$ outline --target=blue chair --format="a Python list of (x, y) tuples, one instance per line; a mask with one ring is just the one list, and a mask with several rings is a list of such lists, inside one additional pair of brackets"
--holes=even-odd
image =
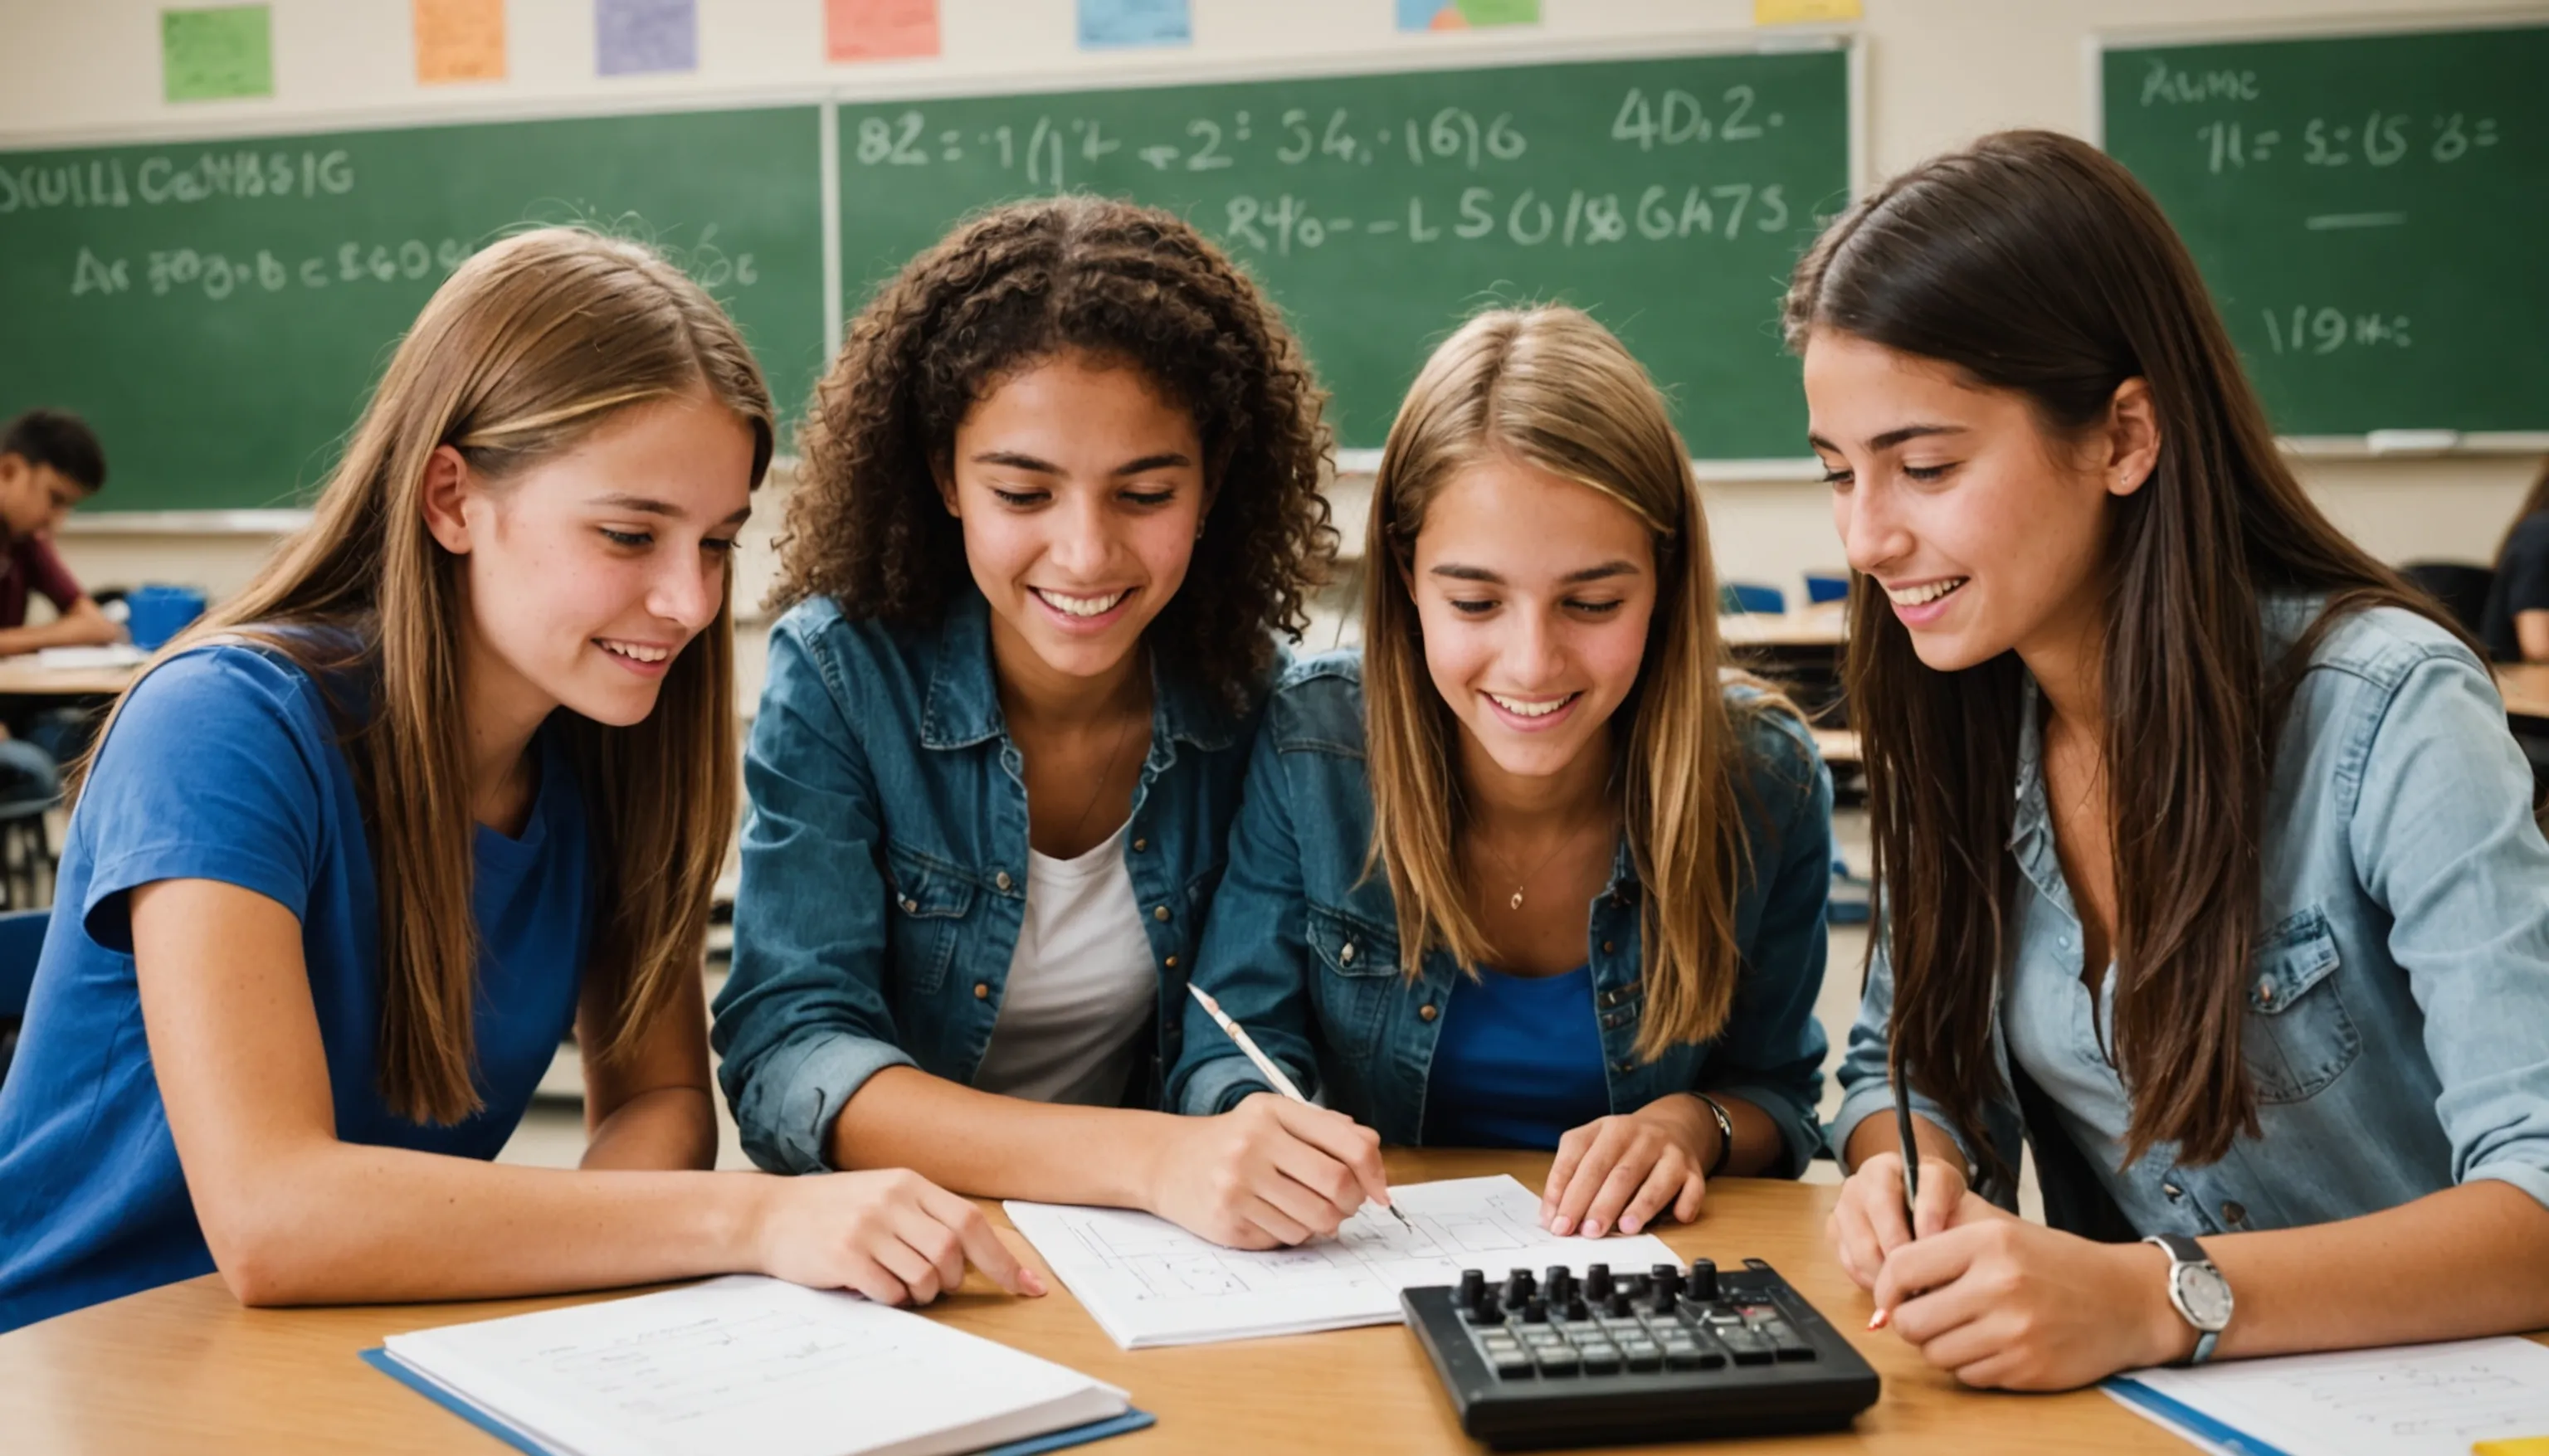
[(18, 1027), (25, 1013), (50, 914), (48, 910), (24, 910), (0, 915), (0, 1081), (4, 1081), (18, 1041)]
[(1733, 612), (1750, 614), (1783, 614), (1786, 610), (1784, 593), (1778, 588), (1748, 583), (1726, 583), (1721, 590), (1722, 607)]
[(1846, 600), (1850, 579), (1844, 574), (1808, 572), (1804, 577), (1809, 605)]

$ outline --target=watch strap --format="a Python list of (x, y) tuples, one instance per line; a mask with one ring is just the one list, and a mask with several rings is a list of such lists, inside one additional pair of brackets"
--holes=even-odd
[(2213, 1270), (2218, 1279), (2219, 1272), (2196, 1239), (2182, 1233), (2163, 1232), (2146, 1235), (2143, 1241), (2160, 1247), (2170, 1257), (2170, 1298), (2172, 1306), (2191, 1326), (2197, 1328), (2199, 1337), (2192, 1351), (2183, 1363), (2189, 1366), (2200, 1366), (2210, 1361), (2219, 1342), (2220, 1330), (2203, 1328), (2189, 1313), (2177, 1288), (2180, 1268), (2194, 1264)]

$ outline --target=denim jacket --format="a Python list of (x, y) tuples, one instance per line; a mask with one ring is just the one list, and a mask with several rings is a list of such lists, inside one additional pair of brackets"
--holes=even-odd
[[(1400, 1145), (1421, 1141), (1430, 1071), (1458, 962), (1440, 949), (1427, 953), (1414, 982), (1404, 974), (1387, 877), (1363, 872), (1374, 819), (1365, 760), (1365, 715), (1359, 658), (1337, 653), (1300, 664), (1276, 685), (1253, 754), (1247, 795), (1194, 977), (1296, 1082)], [(1742, 885), (1736, 915), (1744, 965), (1729, 1025), (1712, 1043), (1675, 1046), (1653, 1062), (1639, 1061), (1642, 889), (1623, 842), (1607, 889), (1590, 904), (1586, 941), (1614, 1114), (1633, 1112), (1671, 1091), (1716, 1091), (1754, 1102), (1780, 1126), (1785, 1149), (1775, 1172), (1794, 1177), (1822, 1144), (1816, 1115), (1826, 1039), (1812, 1012), (1824, 970), (1831, 851), (1831, 781), (1805, 729), (1785, 714), (1763, 714), (1749, 744), (1755, 763), (1746, 820), (1753, 871)], [(1193, 1009), (1169, 1091), (1170, 1107), (1191, 1114), (1220, 1113), (1266, 1082), (1201, 1010)]]
[[(762, 1168), (793, 1173), (825, 1170), (828, 1134), (841, 1109), (875, 1071), (901, 1064), (971, 1085), (994, 1029), (1024, 913), (1030, 822), (1019, 752), (1006, 734), (991, 663), (988, 604), (968, 585), (938, 627), (910, 631), (845, 619), (832, 598), (812, 597), (790, 610), (773, 629), (766, 685), (744, 765), (751, 805), (744, 824), (731, 977), (716, 1001), (712, 1040), (744, 1148)], [(1186, 969), (1220, 871), (1257, 715), (1230, 713), (1201, 685), (1159, 671), (1155, 660), (1152, 744), (1134, 792), (1124, 857), (1160, 974), (1158, 1040), (1138, 1100), (1149, 1105), (1179, 1050)]]
[[(2003, 1092), (1986, 1104), (1984, 1133), (2008, 1167), (2017, 1167), (2022, 1140), (2033, 1145), (2049, 1223), (2102, 1237), (2294, 1228), (2365, 1215), (2478, 1178), (2503, 1179), (2549, 1205), (2549, 851), (2530, 813), (2532, 779), (2486, 668), (2450, 633), (2412, 612), (2386, 608), (2352, 613), (2324, 634), (2301, 679), (2282, 728), (2265, 808), (2260, 928), (2240, 1034), (2245, 1065), (2258, 1090), (2260, 1130), (2210, 1166), (2183, 1165), (2169, 1142), (2119, 1171), (2127, 1095), (2101, 1048), (2112, 993), (2094, 1005), (2082, 981), (2080, 924), (2057, 859), (2045, 801), (2031, 689), (2024, 725), (2011, 850), (2020, 868), (1991, 1039)], [(1846, 1095), (1831, 1132), (1837, 1148), (1864, 1117), (1888, 1112), (1887, 1030), (1894, 984), (1880, 936), (1840, 1076)], [(2269, 651), (2279, 655), (2316, 616), (2316, 598), (2281, 597), (2265, 609)], [(2055, 1072), (2068, 1097), (2012, 1072), (2011, 1035), (2022, 1038), (2021, 1061)], [(1997, 1179), (1976, 1191), (2014, 1209), (2016, 1190)], [(1915, 1108), (1951, 1129), (1935, 1104), (1915, 1094)]]

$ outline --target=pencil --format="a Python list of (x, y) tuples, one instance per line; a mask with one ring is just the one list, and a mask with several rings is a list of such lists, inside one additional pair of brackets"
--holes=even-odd
[[(1215, 1023), (1268, 1080), (1275, 1092), (1292, 1102), (1307, 1105), (1307, 1100), (1279, 1066), (1267, 1056), (1242, 1028), (1225, 1013), (1214, 998), (1190, 981), (1187, 988)], [(1401, 1224), (1412, 1231), (1412, 1226), (1393, 1204), (1383, 1205)]]

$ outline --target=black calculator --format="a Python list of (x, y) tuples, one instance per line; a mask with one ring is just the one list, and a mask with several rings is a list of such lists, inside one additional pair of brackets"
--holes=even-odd
[(1580, 1278), (1561, 1265), (1538, 1275), (1521, 1268), (1493, 1281), (1480, 1270), (1464, 1270), (1458, 1286), (1418, 1286), (1401, 1292), (1406, 1320), (1435, 1366), (1465, 1433), (1494, 1447), (1521, 1447), (1692, 1439), (1811, 1431), (1843, 1427), (1879, 1397), (1877, 1373), (1784, 1279), (1759, 1259), (1724, 1272), (1703, 1258), (1687, 1268), (1659, 1263), (1646, 1273), (1615, 1275), (1605, 1264), (1592, 1264)]

